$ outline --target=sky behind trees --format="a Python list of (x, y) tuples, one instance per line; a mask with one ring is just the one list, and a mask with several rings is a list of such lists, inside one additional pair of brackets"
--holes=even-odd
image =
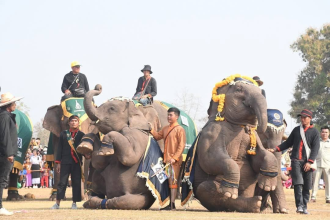
[(211, 93), (215, 83), (235, 73), (250, 76), (258, 75), (264, 82), (263, 89), (265, 89), (269, 108), (277, 108), (283, 112), (291, 130), (295, 124), (288, 115), (297, 75), (306, 65), (299, 56), (290, 49), (290, 45), (300, 37), (309, 27), (320, 28), (329, 21), (329, 1), (262, 1), (196, 1), (192, 0), (174, 1), (105, 1), (69, 0), (47, 1), (37, 0), (23, 1), (0, 0), (0, 85), (3, 92), (10, 92), (17, 96), (24, 96), (23, 102), (30, 108), (30, 117), (35, 124), (45, 115), (47, 107), (59, 104), (62, 94), (60, 88), (64, 75), (70, 71), (70, 63), (75, 60), (82, 63), (81, 72), (87, 75), (91, 89), (98, 83), (103, 85), (103, 93), (95, 99), (98, 105), (112, 97), (121, 96), (132, 97), (135, 91), (138, 78), (142, 75), (140, 71), (145, 64), (150, 64), (155, 78), (158, 84), (158, 94), (155, 99), (173, 103), (181, 91), (188, 91), (200, 99), (201, 104), (200, 117), (204, 117), (211, 98)]

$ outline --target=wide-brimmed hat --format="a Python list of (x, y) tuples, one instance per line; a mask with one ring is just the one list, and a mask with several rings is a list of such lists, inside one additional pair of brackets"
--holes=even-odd
[(142, 68), (141, 72), (145, 71), (149, 71), (151, 75), (153, 72), (151, 70), (151, 66), (149, 65), (145, 65), (143, 69)]
[(7, 92), (9, 93), (5, 93), (1, 95), (0, 106), (0, 107), (8, 105), (19, 100), (23, 98), (24, 97), (14, 97), (11, 93)]
[(303, 109), (300, 114), (297, 115), (297, 117), (303, 116), (304, 117), (308, 117), (312, 118), (313, 117), (313, 113), (309, 110), (307, 109)]
[(259, 85), (259, 86), (263, 85), (263, 81), (259, 78), (261, 77), (255, 76), (254, 75), (253, 80), (255, 80)]

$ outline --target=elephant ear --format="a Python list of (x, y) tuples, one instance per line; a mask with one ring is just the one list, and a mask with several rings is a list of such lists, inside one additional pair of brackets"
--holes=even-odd
[(47, 112), (44, 118), (43, 124), (43, 128), (44, 128), (49, 131), (56, 135), (58, 137), (60, 136), (61, 128), (61, 120), (60, 122), (62, 115), (62, 109), (60, 105), (56, 105), (49, 107), (47, 110)]
[(128, 106), (129, 116), (129, 120), (128, 118), (129, 126), (130, 128), (134, 128), (142, 130), (149, 131), (151, 130), (150, 126), (147, 120), (144, 116), (141, 111), (136, 108), (133, 102), (129, 102), (129, 108)]

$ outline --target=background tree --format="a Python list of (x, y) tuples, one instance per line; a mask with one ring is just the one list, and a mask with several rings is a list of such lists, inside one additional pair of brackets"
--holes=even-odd
[(201, 102), (201, 98), (198, 96), (192, 93), (186, 88), (185, 87), (182, 91), (178, 92), (174, 102), (173, 105), (177, 107), (183, 111), (191, 117), (194, 121), (196, 125), (198, 131), (200, 131), (207, 121), (206, 119), (208, 119), (206, 111), (205, 112), (201, 112), (202, 107)]
[(306, 67), (302, 70), (298, 76), (293, 96), (294, 96), (289, 113), (294, 119), (296, 116), (302, 109), (307, 108), (311, 110), (314, 115), (313, 122), (319, 126), (321, 126), (330, 123), (330, 24), (325, 25), (319, 30), (311, 28), (307, 29), (306, 33), (300, 36), (290, 47), (302, 57), (303, 61), (307, 63)]
[(34, 125), (33, 133), (33, 137), (38, 138), (40, 138), (40, 144), (43, 146), (48, 145), (48, 143), (50, 132), (42, 127), (43, 121), (43, 117), (41, 120)]
[(29, 113), (30, 109), (23, 101), (19, 101), (15, 103), (17, 103), (17, 104), (16, 108), (28, 116), (29, 116)]

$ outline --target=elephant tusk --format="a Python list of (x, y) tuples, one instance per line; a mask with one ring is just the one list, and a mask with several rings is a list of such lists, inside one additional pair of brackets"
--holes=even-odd
[(98, 120), (94, 123), (96, 124), (100, 121)]

